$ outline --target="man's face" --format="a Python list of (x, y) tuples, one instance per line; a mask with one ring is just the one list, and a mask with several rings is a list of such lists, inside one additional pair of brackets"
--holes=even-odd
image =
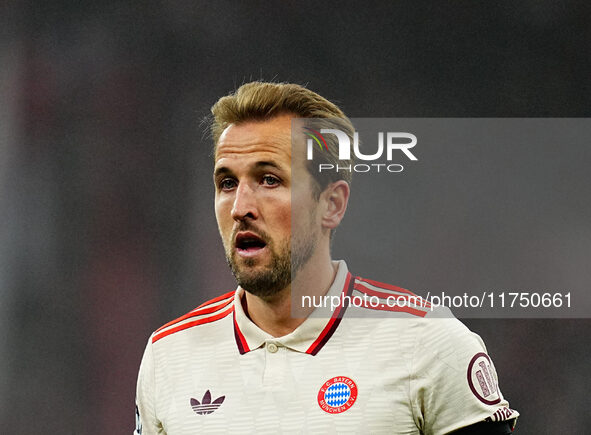
[[(321, 226), (316, 214), (317, 202), (312, 195), (312, 178), (305, 168), (303, 159), (294, 162), (298, 177), (298, 186), (308, 186), (309, 188), (298, 188), (297, 193), (293, 189), (291, 149), (291, 116), (283, 115), (267, 121), (254, 121), (228, 127), (221, 136), (216, 149), (214, 174), (215, 194), (215, 211), (228, 262), (240, 286), (251, 293), (264, 299), (269, 298), (288, 286), (292, 279), (291, 263), (294, 267), (293, 273), (306, 264), (314, 252)], [(294, 229), (296, 233), (291, 246), (292, 218), (292, 199), (294, 203)]]

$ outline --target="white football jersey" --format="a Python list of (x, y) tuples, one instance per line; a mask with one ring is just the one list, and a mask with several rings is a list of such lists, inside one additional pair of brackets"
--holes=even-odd
[[(511, 409), (499, 390), (496, 371), (480, 337), (469, 330), (445, 309), (432, 310), (428, 303), (412, 307), (381, 305), (377, 307), (341, 304), (335, 309), (320, 307), (293, 332), (283, 337), (274, 337), (261, 330), (244, 313), (241, 302), (243, 290), (239, 289), (208, 302), (154, 332), (147, 345), (138, 376), (136, 407), (136, 434), (193, 435), (197, 433), (335, 433), (442, 434), (483, 421), (516, 420), (518, 413)], [(352, 276), (342, 260), (328, 295), (359, 296), (374, 295), (384, 302), (389, 296), (416, 298), (407, 290)], [(380, 317), (366, 315), (381, 310)]]

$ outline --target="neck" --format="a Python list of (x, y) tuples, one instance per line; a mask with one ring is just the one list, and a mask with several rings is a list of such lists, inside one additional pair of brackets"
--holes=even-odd
[(314, 309), (310, 307), (303, 309), (300, 305), (302, 295), (323, 296), (327, 292), (335, 278), (337, 267), (332, 262), (327, 252), (322, 261), (315, 260), (316, 254), (297, 272), (297, 276), (289, 286), (278, 292), (276, 296), (270, 299), (262, 299), (246, 291), (243, 300), (244, 311), (259, 328), (275, 337), (285, 336), (300, 326)]

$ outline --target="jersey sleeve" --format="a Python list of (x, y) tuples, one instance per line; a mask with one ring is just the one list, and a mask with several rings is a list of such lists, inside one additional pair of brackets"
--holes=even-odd
[(138, 375), (136, 393), (136, 405), (135, 410), (136, 426), (133, 435), (144, 435), (165, 434), (161, 424), (156, 417), (155, 402), (155, 389), (154, 362), (152, 344), (150, 337), (143, 356)]
[(445, 434), (473, 424), (485, 421), (509, 421), (513, 428), (519, 413), (510, 409), (499, 388), (497, 372), (481, 338), (455, 318), (437, 318), (435, 319), (423, 319), (424, 323), (414, 354), (411, 366), (410, 394), (416, 423), (422, 434)]

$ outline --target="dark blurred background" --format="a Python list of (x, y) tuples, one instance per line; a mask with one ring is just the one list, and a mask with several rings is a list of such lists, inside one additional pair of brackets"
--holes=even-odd
[[(338, 103), (351, 117), (589, 117), (591, 113), (590, 7), (586, 1), (523, 0), (518, 2), (300, 2), (101, 1), (4, 1), (0, 3), (0, 324), (0, 428), (8, 434), (125, 434), (133, 431), (135, 380), (143, 349), (152, 330), (210, 298), (235, 287), (224, 260), (213, 213), (210, 144), (202, 122), (215, 100), (244, 82), (259, 79), (299, 82)], [(466, 320), (484, 339), (500, 373), (501, 386), (511, 405), (520, 411), (519, 434), (587, 433), (591, 422), (588, 405), (591, 322), (586, 320)], [(400, 239), (401, 249), (413, 240), (410, 234)], [(573, 204), (590, 199), (573, 195)]]

